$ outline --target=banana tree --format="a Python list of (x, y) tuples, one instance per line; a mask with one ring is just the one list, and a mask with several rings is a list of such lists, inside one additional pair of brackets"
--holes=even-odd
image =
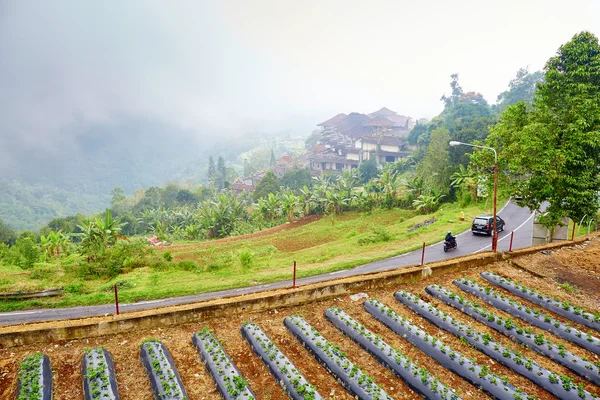
[(294, 221), (294, 215), (299, 204), (299, 200), (292, 191), (289, 189), (280, 193), (279, 196), (281, 204), (281, 208), (286, 215), (290, 223)]

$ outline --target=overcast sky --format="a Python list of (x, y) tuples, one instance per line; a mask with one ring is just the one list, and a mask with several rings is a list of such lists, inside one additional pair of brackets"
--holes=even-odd
[(67, 138), (74, 126), (115, 121), (121, 118), (139, 118), (159, 121), (202, 135), (313, 126), (339, 112), (372, 112), (383, 106), (413, 117), (433, 117), (441, 111), (440, 95), (449, 93), (450, 74), (458, 71), (463, 89), (480, 91), (491, 104), (520, 67), (529, 66), (531, 71), (541, 69), (547, 59), (576, 33), (585, 29), (600, 35), (600, 1), (513, 0), (369, 1), (250, 0), (228, 1), (162, 1), (0, 0), (0, 134), (5, 150), (15, 138), (35, 143)]

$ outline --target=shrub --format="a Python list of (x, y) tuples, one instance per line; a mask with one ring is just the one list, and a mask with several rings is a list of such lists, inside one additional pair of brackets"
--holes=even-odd
[(366, 237), (360, 238), (357, 241), (358, 244), (361, 245), (371, 244), (390, 241), (393, 237), (382, 227), (375, 227), (370, 235)]
[(78, 270), (79, 276), (85, 279), (100, 276), (115, 277), (121, 273), (126, 263), (130, 266), (138, 264), (148, 256), (146, 251), (147, 246), (145, 241), (139, 239), (130, 242), (124, 241), (118, 241), (115, 245), (98, 250), (94, 254), (89, 256), (87, 261), (80, 263)]
[(241, 266), (245, 268), (249, 268), (252, 267), (254, 258), (254, 254), (251, 250), (246, 248), (239, 251), (239, 258)]
[(165, 251), (162, 256), (165, 261), (169, 262), (173, 261), (173, 257), (171, 253), (169, 251)]
[(64, 291), (68, 293), (75, 294), (81, 294), (84, 287), (84, 282), (80, 280), (76, 280), (64, 287)]
[(6, 263), (15, 265), (27, 269), (33, 267), (35, 263), (39, 260), (40, 252), (38, 247), (31, 237), (26, 236), (18, 239), (15, 244), (6, 251), (6, 254), (3, 258)]
[(195, 262), (191, 260), (183, 260), (178, 263), (178, 268), (182, 270), (189, 271), (195, 271), (199, 269), (199, 265)]
[(41, 279), (41, 280), (50, 278), (50, 277), (56, 273), (56, 266), (52, 265), (44, 264), (37, 264), (34, 268), (33, 272), (30, 277), (33, 279)]

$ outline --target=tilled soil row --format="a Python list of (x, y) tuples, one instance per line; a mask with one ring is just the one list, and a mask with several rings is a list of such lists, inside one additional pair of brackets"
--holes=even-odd
[[(220, 397), (212, 378), (202, 363), (191, 339), (193, 334), (206, 326), (212, 330), (258, 399), (286, 399), (287, 397), (266, 367), (241, 336), (240, 329), (244, 322), (256, 322), (286, 356), (293, 362), (301, 373), (324, 397), (332, 399), (348, 399), (352, 398), (288, 331), (283, 323), (285, 317), (295, 314), (299, 315), (315, 328), (330, 342), (336, 345), (394, 399), (420, 399), (417, 395), (354, 341), (345, 336), (326, 319), (324, 313), (327, 308), (334, 306), (340, 307), (349, 315), (390, 345), (399, 350), (466, 399), (485, 399), (489, 397), (477, 388), (441, 366), (365, 312), (361, 301), (351, 301), (348, 296), (298, 307), (241, 315), (235, 315), (173, 327), (144, 330), (127, 334), (26, 346), (0, 350), (0, 399), (14, 398), (19, 364), (25, 356), (41, 351), (50, 357), (53, 374), (54, 399), (83, 399), (82, 380), (80, 365), (86, 348), (102, 346), (111, 353), (114, 363), (121, 399), (153, 399), (150, 384), (139, 357), (141, 341), (153, 337), (158, 339), (169, 349), (190, 399), (215, 399)], [(481, 271), (490, 270), (523, 282), (532, 287), (553, 295), (547, 282), (510, 267), (505, 263), (497, 263), (481, 268), (474, 268), (460, 275), (450, 274), (429, 278), (419, 282), (369, 292), (368, 296), (376, 298), (432, 335), (440, 337), (443, 341), (499, 376), (506, 376), (512, 384), (539, 399), (552, 399), (556, 397), (534, 385), (528, 380), (499, 364), (459, 339), (426, 321), (394, 299), (394, 291), (405, 290), (418, 294), (441, 310), (449, 313), (455, 318), (493, 336), (496, 341), (519, 351), (547, 369), (580, 381), (570, 370), (531, 350), (519, 347), (515, 342), (460, 312), (425, 294), (424, 287), (435, 282), (459, 293), (451, 281), (460, 277), (467, 277), (485, 285), (485, 281), (478, 276)], [(596, 355), (553, 336), (554, 341), (563, 342), (568, 350), (593, 362), (600, 361)], [(600, 388), (586, 381), (586, 390), (600, 396)], [(579, 302), (578, 296), (560, 296), (575, 304), (586, 305)], [(470, 301), (478, 301), (474, 296), (464, 294)], [(506, 314), (494, 308), (495, 313), (506, 318)]]

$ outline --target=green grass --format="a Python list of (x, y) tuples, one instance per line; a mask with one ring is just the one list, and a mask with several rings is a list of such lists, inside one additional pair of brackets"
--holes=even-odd
[[(455, 204), (445, 204), (435, 214), (421, 215), (412, 210), (377, 210), (370, 213), (351, 212), (323, 217), (319, 220), (302, 226), (243, 239), (233, 238), (217, 241), (174, 244), (167, 248), (174, 260), (161, 270), (145, 267), (134, 269), (111, 280), (103, 279), (81, 280), (77, 274), (77, 262), (86, 262), (72, 256), (66, 263), (45, 264), (30, 270), (24, 270), (18, 267), (0, 265), (0, 291), (39, 290), (54, 287), (65, 287), (65, 293), (62, 297), (15, 301), (0, 301), (0, 312), (42, 307), (65, 307), (111, 303), (115, 299), (110, 287), (117, 282), (120, 286), (119, 301), (125, 303), (229, 289), (291, 279), (294, 260), (298, 266), (298, 277), (306, 277), (345, 269), (419, 249), (424, 242), (430, 244), (442, 240), (448, 230), (458, 233), (469, 228), (473, 218), (483, 212), (490, 212), (490, 207), (483, 202), (462, 208)], [(437, 221), (413, 232), (408, 232), (412, 227), (433, 218)], [(465, 221), (459, 221), (460, 210), (465, 212)]]

